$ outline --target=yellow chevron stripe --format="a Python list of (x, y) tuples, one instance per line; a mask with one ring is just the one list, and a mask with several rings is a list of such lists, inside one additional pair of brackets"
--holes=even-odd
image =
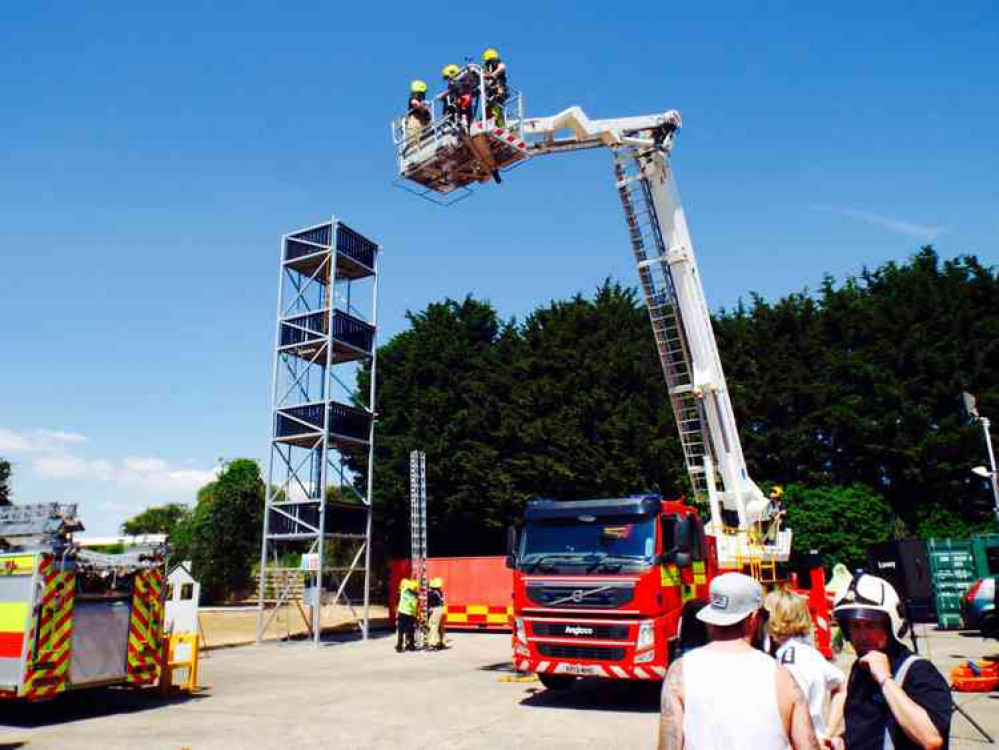
[(469, 605), (466, 609), (466, 614), (471, 615), (488, 615), (489, 611), (489, 607), (486, 605)]
[(453, 623), (468, 623), (468, 616), (465, 614), (451, 613), (447, 613), (447, 621)]

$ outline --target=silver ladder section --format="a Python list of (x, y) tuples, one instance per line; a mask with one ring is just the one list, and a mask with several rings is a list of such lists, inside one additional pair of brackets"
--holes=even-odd
[[(653, 332), (683, 450), (686, 467), (696, 500), (706, 502), (708, 498), (708, 479), (705, 468), (705, 458), (710, 456), (711, 449), (704, 427), (705, 421), (700, 400), (695, 394), (692, 363), (669, 265), (668, 254), (654, 206), (649, 183), (643, 172), (643, 157), (635, 149), (623, 148), (615, 152), (615, 178), (627, 224)], [(716, 474), (714, 486), (720, 489), (721, 479)]]
[(426, 475), (426, 457), (424, 451), (411, 451), (410, 456), (411, 539), (411, 575), (419, 584), (420, 613), (424, 615), (427, 611), (428, 586), (426, 561), (427, 557)]

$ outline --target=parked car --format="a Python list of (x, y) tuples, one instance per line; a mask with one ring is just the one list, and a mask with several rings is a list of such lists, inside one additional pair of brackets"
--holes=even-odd
[(977, 580), (968, 590), (961, 599), (961, 609), (965, 627), (971, 630), (979, 630), (984, 637), (999, 638), (999, 615), (996, 611), (996, 576), (991, 576)]

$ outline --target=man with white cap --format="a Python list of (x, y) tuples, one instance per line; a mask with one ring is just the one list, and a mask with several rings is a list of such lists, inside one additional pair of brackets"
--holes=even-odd
[(740, 573), (727, 573), (713, 579), (710, 586), (710, 601), (696, 616), (707, 625), (711, 643), (687, 653), (670, 666), (663, 688), (658, 749), (667, 750), (815, 750), (819, 747), (805, 698), (791, 674), (773, 659), (752, 645), (759, 635), (762, 623), (763, 589), (756, 580)]
[(948, 747), (953, 701), (947, 682), (931, 662), (916, 655), (901, 643), (907, 628), (898, 594), (886, 580), (871, 575), (858, 573), (837, 597), (833, 613), (858, 656), (849, 675), (844, 713), (846, 733), (825, 742), (827, 747), (837, 749), (845, 747), (851, 750), (937, 750)]

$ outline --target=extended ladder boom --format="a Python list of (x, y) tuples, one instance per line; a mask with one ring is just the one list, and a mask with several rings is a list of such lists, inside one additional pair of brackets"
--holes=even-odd
[[(435, 125), (429, 129), (434, 138), (400, 139), (400, 174), (434, 192), (446, 194), (533, 156), (607, 147), (614, 152), (615, 177), (683, 450), (687, 472), (696, 498), (708, 502), (711, 510), (711, 533), (717, 538), (719, 564), (739, 567), (754, 556), (786, 561), (790, 555), (791, 531), (772, 527), (764, 540), (762, 524), (768, 520), (770, 504), (749, 476), (688, 228), (670, 167), (669, 154), (682, 120), (675, 109), (659, 114), (600, 120), (590, 119), (580, 107), (572, 107), (550, 117), (525, 118), (518, 112), (523, 103), (517, 98), (518, 117), (504, 116), (501, 123), (484, 117), (462, 132)], [(459, 145), (451, 146), (436, 137), (437, 129), (447, 130)]]

